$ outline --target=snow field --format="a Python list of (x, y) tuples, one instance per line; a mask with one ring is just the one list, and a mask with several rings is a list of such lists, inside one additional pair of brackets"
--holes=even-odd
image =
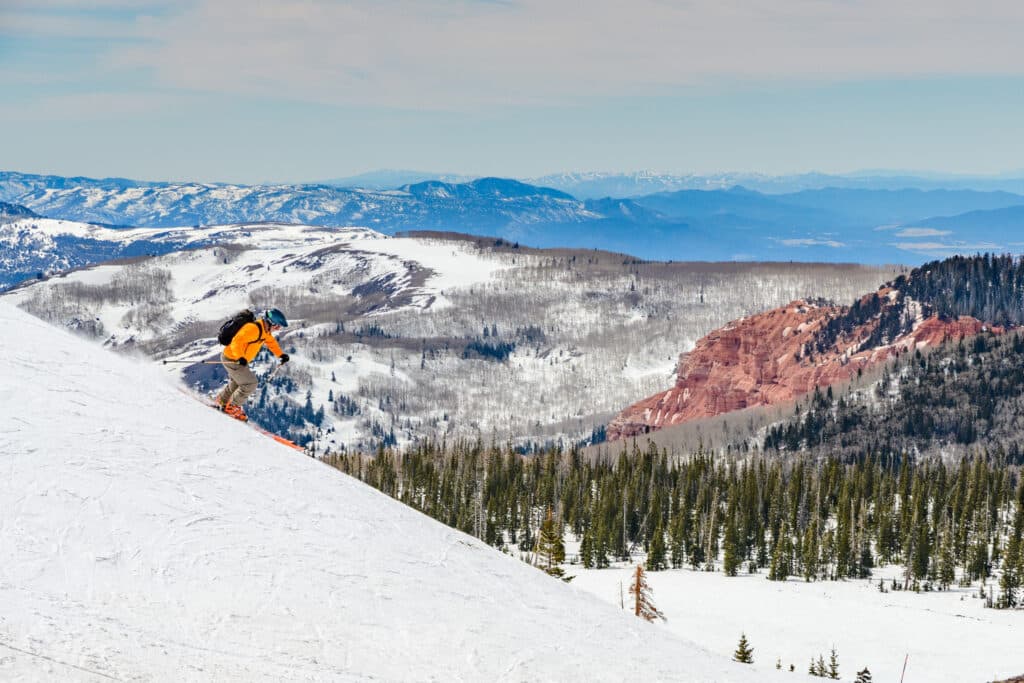
[(0, 361), (7, 391), (0, 394), (0, 542), (0, 678), (12, 680), (272, 680), (619, 681), (637, 677), (667, 681), (794, 680), (731, 662), (659, 627), (641, 622), (470, 537), (446, 527), (189, 399), (157, 368), (115, 355), (0, 303), (0, 322), (13, 342)]
[[(875, 681), (900, 681), (905, 655), (909, 655), (904, 683), (955, 683), (1000, 680), (1024, 673), (1024, 616), (1019, 611), (987, 609), (974, 595), (978, 588), (952, 588), (945, 592), (878, 591), (878, 579), (882, 578), (888, 590), (892, 577), (901, 577), (900, 567), (890, 566), (875, 570), (874, 579), (807, 583), (795, 576), (784, 582), (769, 582), (763, 574), (728, 577), (721, 573), (685, 569), (646, 573), (654, 604), (668, 617), (665, 628), (714, 652), (733, 652), (743, 631), (754, 648), (755, 665), (773, 667), (779, 657), (786, 672), (792, 662), (798, 674), (806, 674), (812, 657), (822, 655), (827, 663), (832, 646), (837, 649), (842, 680), (849, 681), (867, 665)], [(577, 575), (572, 584), (618, 607), (621, 584), (627, 590), (632, 566), (590, 571), (574, 565), (566, 573)]]

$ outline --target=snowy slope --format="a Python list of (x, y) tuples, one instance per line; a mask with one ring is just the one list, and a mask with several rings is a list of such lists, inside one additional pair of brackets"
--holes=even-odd
[[(275, 224), (244, 225), (240, 224), (213, 226), (204, 228), (178, 227), (165, 229), (145, 228), (113, 228), (82, 222), (35, 217), (21, 217), (0, 222), (0, 289), (37, 276), (90, 265), (114, 259), (164, 254), (184, 249), (229, 242), (250, 240), (254, 234), (272, 237), (264, 240), (271, 243), (294, 242), (305, 243), (315, 239), (326, 240), (325, 229)], [(363, 229), (338, 228), (338, 233), (369, 232)], [(303, 231), (321, 235), (304, 238)]]
[(649, 680), (773, 680), (775, 671), (740, 666), (624, 613), (407, 508), (312, 459), (305, 458), (191, 400), (155, 368), (117, 356), (0, 303), (0, 323), (11, 341), (0, 361), (6, 391), (0, 394), (0, 606), (0, 678), (7, 680), (623, 680), (639, 674)]
[[(24, 221), (4, 227), (13, 232), (18, 228), (38, 241), (29, 250), (36, 255), (66, 238), (85, 237), (111, 244), (119, 252), (141, 243), (148, 245), (171, 244), (175, 251), (150, 262), (153, 267), (170, 269), (174, 275), (166, 302), (174, 303), (168, 321), (178, 323), (196, 320), (219, 320), (229, 311), (251, 304), (247, 294), (254, 288), (271, 284), (276, 288), (300, 287), (323, 297), (330, 291), (349, 294), (352, 287), (382, 279), (413, 305), (444, 306), (443, 288), (469, 285), (488, 280), (501, 266), (495, 262), (473, 257), (464, 249), (436, 241), (388, 237), (366, 228), (343, 228), (327, 229), (311, 226), (280, 224), (247, 224), (215, 226), (198, 230), (189, 228), (115, 230), (87, 224), (45, 219), (33, 222), (30, 230)], [(109, 307), (99, 316), (111, 334), (105, 341), (115, 346), (128, 340), (145, 341), (159, 334), (151, 329), (140, 329), (120, 324), (121, 317), (138, 302)], [(120, 267), (97, 266), (58, 276), (56, 283), (107, 284)], [(229, 253), (188, 249), (213, 244), (243, 244), (248, 251)], [(424, 271), (423, 287), (412, 284), (412, 271)], [(30, 293), (24, 290), (7, 295), (20, 302)]]
[[(770, 666), (780, 659), (785, 670), (792, 663), (798, 672), (806, 672), (811, 658), (822, 654), (827, 662), (832, 647), (838, 652), (842, 680), (849, 681), (864, 667), (869, 667), (875, 681), (899, 681), (906, 657), (906, 683), (954, 683), (999, 680), (1024, 673), (1024, 613), (984, 608), (984, 601), (976, 597), (977, 587), (954, 587), (942, 592), (878, 591), (878, 581), (902, 580), (902, 567), (875, 568), (872, 579), (808, 583), (795, 576), (784, 582), (767, 581), (765, 574), (728, 577), (724, 574), (686, 569), (648, 573), (658, 606), (668, 618), (667, 629), (716, 652), (735, 647), (739, 632), (744, 631), (755, 650), (755, 664)], [(614, 605), (618, 603), (620, 582), (628, 580), (629, 569), (575, 570), (574, 585)], [(987, 588), (996, 591), (995, 580)]]

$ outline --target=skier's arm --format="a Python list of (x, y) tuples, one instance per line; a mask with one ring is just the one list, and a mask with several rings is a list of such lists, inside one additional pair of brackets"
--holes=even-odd
[(280, 358), (283, 354), (282, 350), (276, 340), (272, 335), (268, 333), (265, 339), (265, 343), (267, 347), (275, 356)]

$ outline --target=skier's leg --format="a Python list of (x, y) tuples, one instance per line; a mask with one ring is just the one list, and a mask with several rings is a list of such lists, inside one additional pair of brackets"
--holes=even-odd
[(258, 387), (258, 380), (254, 373), (247, 367), (236, 366), (231, 373), (232, 380), (236, 384), (236, 388), (230, 396), (230, 403), (239, 407), (243, 406), (248, 397)]
[(234, 362), (230, 360), (222, 353), (221, 358), (221, 362), (228, 375), (228, 382), (218, 394), (216, 399), (218, 404), (223, 407), (229, 402), (232, 396), (237, 390), (239, 386), (238, 378), (236, 376), (237, 369), (246, 369), (239, 366)]
[(232, 394), (237, 390), (238, 386), (236, 382), (229, 377), (228, 382), (218, 394), (216, 400), (221, 407), (225, 406), (228, 402)]

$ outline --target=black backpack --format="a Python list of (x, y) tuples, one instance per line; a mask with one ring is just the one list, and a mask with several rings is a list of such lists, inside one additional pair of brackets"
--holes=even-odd
[(236, 314), (221, 325), (217, 338), (218, 342), (225, 346), (230, 345), (234, 337), (245, 324), (255, 322), (257, 317), (253, 311), (246, 309)]

